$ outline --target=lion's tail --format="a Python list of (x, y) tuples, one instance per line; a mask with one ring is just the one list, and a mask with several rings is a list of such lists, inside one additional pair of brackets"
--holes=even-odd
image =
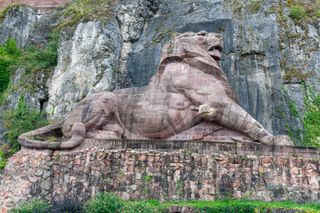
[(41, 136), (42, 135), (47, 134), (62, 127), (63, 122), (53, 124), (25, 133), (21, 134), (18, 138), (18, 142), (23, 146), (28, 148), (39, 149), (49, 149), (54, 150), (65, 149), (69, 149), (73, 148), (77, 146), (84, 140), (86, 133), (85, 126), (81, 123), (75, 123), (72, 128), (71, 133), (72, 137), (66, 141), (59, 142), (39, 141), (41, 140), (32, 139), (37, 136)]

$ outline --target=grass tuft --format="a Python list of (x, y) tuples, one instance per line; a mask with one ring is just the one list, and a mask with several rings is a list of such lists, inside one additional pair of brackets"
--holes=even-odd
[(72, 0), (71, 2), (66, 5), (62, 12), (62, 21), (56, 26), (56, 30), (60, 31), (61, 30), (74, 26), (79, 23), (82, 22), (90, 21), (95, 20), (103, 21), (107, 19), (110, 15), (111, 13), (111, 7), (115, 1), (116, 0)]

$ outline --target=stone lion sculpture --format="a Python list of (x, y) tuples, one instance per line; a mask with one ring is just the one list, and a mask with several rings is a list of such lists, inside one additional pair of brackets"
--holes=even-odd
[[(47, 126), (21, 135), (18, 140), (23, 146), (31, 148), (64, 149), (72, 148), (80, 144), (85, 138), (104, 139), (163, 139), (170, 140), (179, 135), (195, 134), (189, 130), (198, 127), (198, 130), (212, 124), (227, 130), (221, 135), (215, 137), (220, 139), (224, 137), (231, 139), (235, 136), (248, 140), (269, 144), (292, 145), (291, 140), (286, 136), (273, 136), (258, 122), (236, 103), (234, 94), (220, 65), (221, 54), (223, 43), (219, 34), (202, 31), (197, 33), (189, 32), (175, 35), (171, 41), (163, 47), (160, 64), (156, 73), (147, 86), (139, 88), (133, 88), (118, 90), (111, 92), (103, 92), (92, 95), (79, 102), (63, 122)], [(35, 136), (48, 134), (49, 132), (59, 128), (62, 130), (64, 141), (60, 142), (46, 142), (34, 140)]]

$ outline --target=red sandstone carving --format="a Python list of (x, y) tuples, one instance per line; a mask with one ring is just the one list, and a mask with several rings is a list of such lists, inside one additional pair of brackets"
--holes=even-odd
[(45, 9), (50, 8), (54, 8), (65, 4), (70, 1), (68, 0), (0, 0), (0, 8), (4, 8), (10, 5), (28, 5), (35, 8), (43, 8)]
[[(271, 144), (292, 145), (291, 140), (286, 136), (273, 136), (258, 122), (253, 118), (235, 102), (235, 97), (226, 77), (220, 66), (220, 61), (222, 46), (222, 42), (219, 34), (202, 32), (196, 33), (188, 32), (176, 35), (169, 44), (164, 47), (162, 51), (161, 61), (157, 72), (146, 87), (117, 90), (113, 92), (102, 92), (88, 97), (80, 102), (61, 125), (49, 126), (21, 135), (18, 141), (24, 146), (34, 148), (43, 148), (56, 149), (71, 148), (81, 143), (84, 138), (107, 139), (119, 139), (123, 138), (134, 139), (162, 139), (173, 140), (177, 139), (196, 140), (248, 140)], [(36, 135), (43, 134), (61, 127), (67, 141), (54, 143), (37, 141), (29, 138)]]

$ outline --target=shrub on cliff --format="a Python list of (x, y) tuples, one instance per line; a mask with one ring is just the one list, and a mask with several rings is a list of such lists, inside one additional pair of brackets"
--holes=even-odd
[(12, 39), (8, 39), (4, 44), (0, 46), (0, 95), (6, 90), (9, 84), (11, 75), (11, 69), (10, 69), (13, 65), (17, 63), (18, 58), (22, 52), (17, 48), (16, 41)]
[(5, 136), (10, 146), (10, 151), (13, 155), (13, 153), (20, 149), (20, 145), (17, 140), (19, 135), (25, 132), (44, 126), (48, 124), (48, 122), (42, 113), (36, 110), (31, 109), (28, 107), (26, 105), (24, 96), (20, 96), (17, 107), (16, 109), (7, 111), (4, 114), (3, 119), (4, 125), (7, 130), (5, 133)]
[(76, 26), (78, 23), (83, 22), (94, 20), (104, 21), (105, 20), (110, 16), (112, 10), (111, 9), (112, 4), (114, 4), (115, 0), (71, 0), (66, 6), (63, 10), (61, 16), (62, 16), (62, 20), (56, 27), (57, 30), (64, 30), (64, 29), (69, 27)]
[(304, 8), (300, 6), (296, 5), (298, 6), (293, 6), (290, 10), (290, 12), (289, 17), (293, 19), (294, 20), (299, 21), (307, 17), (307, 15)]
[(57, 51), (58, 47), (59, 34), (57, 33), (52, 33), (50, 36), (49, 41), (45, 48), (39, 48), (34, 46), (30, 46), (29, 48), (25, 50), (19, 59), (19, 61), (18, 66), (26, 68), (26, 70), (30, 72), (34, 72), (46, 70), (49, 68), (55, 67), (57, 65), (58, 53)]
[(304, 128), (304, 143), (309, 146), (311, 146), (320, 147), (320, 94), (314, 94), (313, 92), (309, 91), (309, 95), (305, 98), (305, 112), (303, 120)]

